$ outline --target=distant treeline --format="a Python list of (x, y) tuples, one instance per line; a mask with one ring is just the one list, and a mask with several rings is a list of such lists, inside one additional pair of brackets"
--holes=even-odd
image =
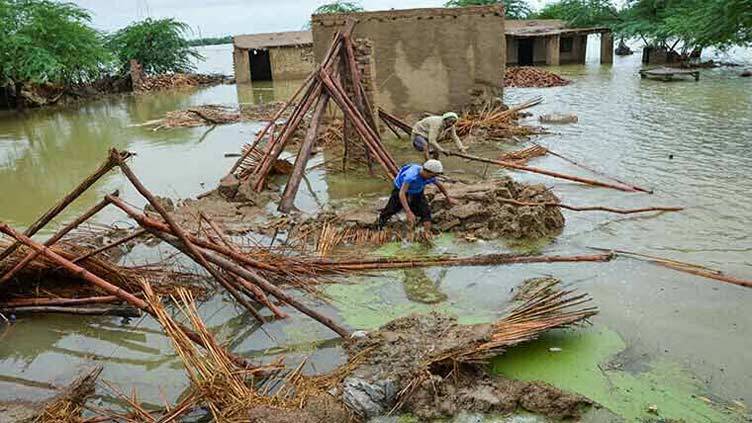
[(187, 41), (190, 46), (206, 46), (210, 45), (231, 44), (232, 42), (232, 36), (228, 35), (223, 37), (210, 37), (200, 38)]

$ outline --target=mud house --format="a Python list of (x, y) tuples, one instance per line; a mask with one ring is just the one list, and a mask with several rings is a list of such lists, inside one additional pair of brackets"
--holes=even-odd
[(352, 14), (325, 14), (312, 16), (312, 28), (315, 54), (317, 62), (321, 60), (336, 30), (344, 26), (347, 18), (351, 16), (357, 20), (354, 36), (357, 60), (362, 69), (365, 84), (372, 90), (369, 94), (377, 104), (391, 111), (417, 111), (440, 112), (461, 107), (471, 101), (475, 94), (501, 95), (505, 62), (504, 15), (499, 5), (461, 8), (433, 8), (368, 12)]
[(313, 70), (312, 36), (310, 31), (287, 32), (241, 35), (233, 37), (233, 56), (235, 76), (238, 83), (245, 83), (253, 81), (265, 81), (277, 79), (292, 79), (305, 77)]
[(613, 36), (610, 29), (602, 27), (574, 28), (567, 28), (565, 22), (560, 20), (507, 20), (505, 24), (506, 46), (506, 65), (522, 66), (573, 64), (584, 64), (589, 34), (600, 34), (600, 63), (613, 63)]

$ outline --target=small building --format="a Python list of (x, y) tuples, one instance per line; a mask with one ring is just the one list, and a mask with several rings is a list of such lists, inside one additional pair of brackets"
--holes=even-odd
[(504, 13), (499, 5), (457, 8), (431, 8), (367, 12), (348, 14), (321, 14), (312, 16), (314, 50), (317, 62), (321, 61), (336, 31), (344, 26), (348, 17), (357, 20), (353, 37), (359, 64), (363, 65), (364, 83), (373, 89), (374, 103), (390, 111), (417, 111), (440, 112), (459, 108), (471, 102), (475, 96), (485, 95), (500, 96), (502, 91), (505, 60)]
[(614, 46), (613, 34), (609, 28), (601, 27), (573, 28), (567, 28), (565, 21), (557, 20), (507, 20), (505, 25), (506, 45), (506, 64), (512, 66), (523, 66), (571, 64), (584, 64), (587, 47), (588, 35), (593, 34), (601, 34), (601, 40), (600, 59), (601, 63), (612, 63)]
[(245, 83), (253, 81), (266, 81), (278, 79), (294, 79), (306, 77), (314, 68), (314, 61), (312, 49), (313, 43), (311, 31), (294, 31), (292, 32), (284, 32), (246, 35), (240, 35), (233, 37), (233, 55), (235, 78), (238, 83)]

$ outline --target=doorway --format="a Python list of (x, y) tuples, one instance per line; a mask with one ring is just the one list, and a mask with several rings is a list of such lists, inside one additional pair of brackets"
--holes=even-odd
[(253, 49), (249, 50), (251, 74), (251, 81), (272, 81), (272, 73), (269, 50)]
[(534, 38), (519, 38), (518, 41), (518, 66), (530, 66), (534, 65)]

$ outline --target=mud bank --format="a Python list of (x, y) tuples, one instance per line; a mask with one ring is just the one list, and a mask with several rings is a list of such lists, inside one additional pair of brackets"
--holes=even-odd
[[(537, 239), (558, 234), (564, 226), (565, 222), (564, 216), (558, 208), (538, 206), (520, 206), (507, 203), (503, 200), (516, 200), (522, 202), (559, 202), (558, 198), (543, 185), (528, 185), (516, 182), (508, 177), (477, 183), (459, 183), (445, 184), (450, 196), (457, 201), (458, 205), (450, 206), (443, 195), (436, 190), (427, 191), (426, 196), (431, 206), (434, 225), (439, 231), (454, 233), (469, 239), (478, 238), (488, 240), (503, 238), (512, 239)], [(382, 198), (369, 206), (339, 210), (327, 217), (337, 225), (347, 227), (372, 227), (380, 209), (386, 204), (386, 199)], [(401, 233), (408, 228), (405, 222), (394, 217), (392, 222), (386, 228)]]
[(366, 355), (366, 359), (342, 382), (341, 387), (343, 401), (360, 416), (371, 417), (385, 414), (396, 407), (401, 411), (410, 413), (422, 419), (433, 419), (451, 417), (463, 412), (486, 413), (510, 413), (520, 409), (553, 418), (577, 418), (593, 402), (584, 397), (564, 392), (550, 385), (540, 382), (523, 382), (488, 374), (484, 365), (453, 362), (436, 362), (434, 358), (452, 354), (471, 343), (490, 339), (492, 328), (489, 324), (459, 325), (455, 318), (437, 313), (412, 315), (394, 320), (368, 336), (347, 346), (350, 356)]

